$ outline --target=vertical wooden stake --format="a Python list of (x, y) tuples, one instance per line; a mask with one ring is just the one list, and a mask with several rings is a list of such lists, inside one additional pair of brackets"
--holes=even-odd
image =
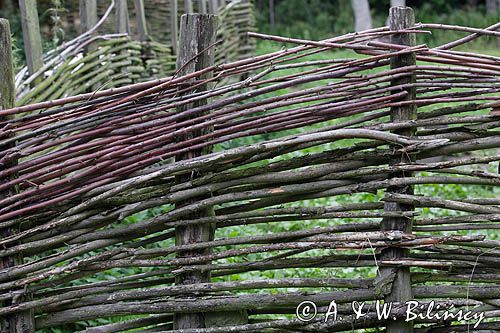
[(172, 50), (174, 55), (177, 54), (178, 50), (178, 0), (171, 0), (170, 3), (170, 25)]
[[(129, 16), (127, 0), (116, 0), (115, 7), (115, 29), (116, 33), (121, 33), (130, 34)], [(127, 76), (128, 71), (127, 66), (122, 66), (120, 70), (123, 76)], [(120, 55), (126, 56), (130, 56), (130, 51), (126, 49), (120, 51)]]
[(80, 16), (81, 34), (89, 30), (95, 26), (97, 22), (97, 4), (96, 0), (80, 0), (79, 5)]
[(185, 8), (185, 13), (188, 14), (192, 14), (194, 12), (193, 7), (193, 5), (192, 0), (184, 0)]
[[(8, 21), (4, 19), (0, 19), (0, 109), (8, 109), (14, 107), (15, 101), (15, 95), (14, 74), (12, 58), (11, 39), (10, 26)], [(30, 333), (35, 331), (34, 326), (34, 318), (32, 310), (14, 314), (0, 319), (0, 333)], [(0, 258), (0, 270), (22, 264), (22, 255), (18, 255)], [(17, 232), (16, 228), (10, 227), (8, 228), (0, 229), (0, 238), (7, 237)], [(14, 297), (12, 302), (6, 302), (1, 305), (12, 305), (26, 300), (24, 295), (20, 297)], [(8, 190), (0, 193), (0, 200), (13, 194), (16, 190)], [(0, 183), (4, 182), (7, 179), (0, 179)], [(7, 120), (0, 118), (0, 121)]]
[[(177, 60), (177, 68), (181, 69), (179, 76), (201, 70), (214, 64), (214, 49), (208, 47), (215, 43), (216, 31), (216, 19), (214, 15), (188, 14), (181, 17), (179, 50)], [(204, 242), (214, 239), (215, 225), (203, 224), (201, 225), (193, 225), (176, 228), (176, 245)], [(174, 329), (201, 328), (205, 327), (204, 313), (175, 313), (174, 318)], [(210, 281), (210, 272), (193, 271), (176, 276), (176, 283), (181, 285), (201, 283)], [(208, 151), (197, 150), (175, 156), (176, 161), (184, 160), (200, 156)], [(200, 173), (195, 172), (188, 174), (175, 176), (176, 183), (182, 183), (199, 177)], [(210, 250), (186, 251), (177, 253), (177, 257), (192, 257), (207, 254)], [(193, 219), (213, 215), (213, 209), (205, 209), (191, 214), (185, 218)], [(177, 112), (207, 104), (206, 99), (195, 103), (178, 108)], [(195, 133), (191, 132), (179, 138), (180, 142), (204, 134), (200, 131)], [(203, 198), (196, 198), (185, 202), (178, 203), (176, 207), (184, 206)], [(207, 86), (197, 87), (197, 91), (206, 90)], [(199, 79), (208, 78), (208, 76)]]
[(198, 0), (198, 9), (199, 13), (204, 14), (208, 13), (207, 12), (207, 4), (206, 0)]
[(218, 11), (218, 4), (217, 0), (208, 0), (208, 12), (211, 14), (216, 14)]
[(137, 26), (138, 30), (139, 38), (140, 41), (147, 41), (148, 39), (148, 33), (147, 29), (145, 13), (144, 2), (143, 0), (134, 0), (134, 4), (136, 13)]
[[(412, 299), (412, 293), (410, 268), (381, 268), (381, 277), (394, 275), (391, 293), (386, 296), (385, 302), (404, 302)], [(415, 22), (413, 10), (408, 7), (391, 7), (389, 19), (391, 30), (397, 30), (406, 29), (414, 26)], [(391, 108), (391, 121), (396, 122), (416, 119), (417, 109), (415, 103)], [(382, 225), (382, 231), (395, 230), (411, 232), (413, 219), (400, 217), (395, 218), (383, 218)], [(404, 333), (413, 332), (413, 324), (405, 321), (405, 317), (395, 321), (387, 320), (387, 333)], [(416, 55), (412, 53), (391, 58), (391, 69), (416, 65)], [(381, 260), (396, 260), (409, 255), (408, 249), (394, 248), (387, 248), (382, 251)], [(391, 43), (400, 45), (415, 46), (416, 42), (415, 34), (404, 33), (391, 36)], [(413, 211), (414, 206), (391, 202), (385, 202), (384, 211)], [(415, 161), (415, 156), (406, 153), (402, 153), (390, 161), (390, 165), (400, 163), (410, 163)], [(395, 186), (387, 188), (387, 192), (394, 193), (413, 194), (413, 186)], [(392, 80), (391, 85), (415, 83), (415, 74)], [(415, 128), (396, 130), (392, 132), (409, 137), (414, 136), (416, 132)], [(404, 100), (415, 100), (416, 92), (415, 87), (405, 89), (409, 93)], [(395, 172), (389, 177), (412, 177), (410, 172)]]
[(14, 107), (15, 101), (14, 70), (13, 69), (10, 28), (9, 21), (5, 19), (0, 18), (0, 109), (8, 109)]
[[(96, 25), (97, 21), (97, 0), (80, 0), (79, 5), (80, 23), (81, 33), (85, 33), (91, 29)], [(91, 52), (97, 49), (97, 44), (91, 43), (84, 48), (85, 52)], [(91, 88), (94, 92), (100, 88), (100, 83), (96, 83)]]
[(127, 4), (127, 0), (116, 0), (115, 19), (115, 28), (117, 33), (129, 33), (130, 29), (129, 28), (129, 16)]
[[(19, 0), (19, 5), (21, 13), (21, 18), (23, 34), (24, 46), (26, 56), (26, 60), (29, 74), (31, 75), (38, 72), (43, 67), (42, 48), (41, 36), (40, 31), (38, 13), (36, 4), (36, 0)], [(34, 85), (40, 82), (41, 78), (34, 81)]]

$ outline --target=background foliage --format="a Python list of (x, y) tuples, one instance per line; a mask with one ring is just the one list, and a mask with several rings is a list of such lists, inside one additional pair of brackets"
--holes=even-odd
[[(273, 30), (268, 20), (270, 15), (269, 7), (271, 0), (256, 0), (258, 24), (259, 30), (268, 33), (316, 40), (326, 38), (333, 35), (345, 34), (354, 30), (354, 19), (350, 0), (274, 0), (275, 14), (275, 26)], [(498, 22), (500, 16), (498, 12), (486, 12), (485, 1), (473, 0), (406, 0), (407, 5), (414, 9), (417, 22), (452, 24), (476, 27), (484, 27)], [(381, 26), (385, 24), (390, 4), (389, 0), (380, 1), (370, 0), (371, 13), (374, 26)], [(427, 37), (426, 41), (430, 46), (440, 44), (464, 36), (463, 33), (437, 32), (432, 36)], [(493, 38), (485, 38), (480, 41), (483, 47), (486, 43), (490, 47), (494, 46)]]

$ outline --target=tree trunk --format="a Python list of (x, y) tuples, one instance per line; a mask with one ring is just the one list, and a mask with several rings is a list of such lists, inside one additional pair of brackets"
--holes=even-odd
[(469, 7), (471, 9), (475, 9), (477, 7), (478, 1), (479, 0), (467, 0), (467, 7)]
[[(500, 0), (486, 0), (486, 6), (487, 14), (494, 15), (492, 14), (498, 13), (498, 12), (500, 9)], [(497, 38), (497, 45), (500, 49), (500, 38)]]
[(495, 12), (497, 9), (498, 1), (496, 0), (486, 0), (486, 9), (488, 14)]
[(351, 0), (351, 3), (354, 15), (355, 21), (355, 32), (371, 29), (372, 27), (372, 22), (369, 5), (368, 0)]
[(269, 0), (269, 17), (270, 25), (272, 33), (275, 33), (275, 11), (274, 0)]

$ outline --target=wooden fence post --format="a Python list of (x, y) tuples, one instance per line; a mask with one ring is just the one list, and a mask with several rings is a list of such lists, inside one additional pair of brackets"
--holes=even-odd
[(5, 19), (0, 18), (0, 95), (1, 101), (0, 108), (4, 109), (13, 108), (15, 101), (15, 96), (14, 75), (12, 59), (10, 28), (9, 21)]
[(144, 1), (142, 0), (134, 0), (134, 4), (136, 13), (137, 26), (138, 30), (139, 38), (140, 41), (147, 41), (148, 39), (148, 34), (146, 22), (145, 12)]
[[(214, 61), (214, 49), (209, 49), (202, 53), (199, 53), (214, 43), (216, 35), (216, 17), (212, 15), (188, 14), (181, 17), (179, 50), (177, 60), (177, 68), (181, 69), (179, 76), (194, 72), (213, 65)], [(176, 228), (176, 245), (205, 242), (213, 239), (215, 230), (214, 226), (209, 224), (193, 225)], [(201, 328), (205, 327), (204, 313), (176, 313), (174, 317), (174, 329)], [(176, 284), (180, 285), (201, 283), (210, 281), (210, 272), (193, 271), (176, 276)], [(181, 154), (175, 157), (176, 161), (185, 160), (199, 156), (207, 152), (199, 150)], [(188, 251), (176, 253), (178, 257), (191, 257), (210, 253), (205, 249), (200, 251)], [(193, 219), (213, 214), (213, 208), (193, 213), (186, 218)], [(200, 176), (194, 174), (176, 175), (176, 183), (182, 183)], [(179, 112), (201, 105), (205, 105), (207, 101), (204, 100), (178, 108)], [(182, 142), (203, 133), (190, 133), (179, 138)], [(175, 207), (182, 207), (194, 201), (190, 200), (186, 202), (180, 202)], [(197, 87), (198, 91), (207, 89), (207, 86)], [(201, 199), (196, 197), (195, 201)]]
[(174, 55), (177, 54), (178, 50), (178, 0), (171, 0), (170, 3), (170, 25), (172, 50)]
[(95, 26), (97, 22), (97, 4), (96, 0), (80, 0), (79, 5), (81, 33), (83, 33), (89, 30)]
[(198, 0), (198, 12), (202, 14), (206, 14), (207, 12), (207, 4), (206, 0)]
[[(11, 37), (9, 21), (0, 18), (0, 109), (8, 109), (14, 107), (15, 101), (15, 95), (14, 74), (12, 58)], [(0, 320), (0, 333), (29, 333), (34, 332), (34, 321), (33, 310), (28, 310), (5, 317)], [(0, 259), (0, 270), (22, 264), (22, 255), (4, 257)], [(0, 238), (7, 237), (16, 232), (15, 228), (10, 227), (8, 228), (0, 229)], [(3, 305), (11, 305), (21, 301), (25, 301), (24, 297), (14, 297), (13, 301), (8, 304), (0, 304)], [(0, 200), (12, 194), (13, 191), (8, 190), (0, 193)], [(1, 184), (5, 179), (0, 179)], [(0, 119), (2, 121), (6, 119)]]
[[(42, 50), (42, 46), (38, 14), (36, 0), (19, 0), (19, 4), (21, 16), (24, 46), (28, 71), (30, 75), (37, 73), (43, 66)], [(32, 83), (36, 84), (40, 82), (39, 78)]]
[[(82, 34), (88, 31), (94, 27), (97, 23), (97, 0), (79, 0), (80, 29)], [(93, 43), (88, 44), (90, 45), (85, 46), (84, 50), (88, 53), (93, 51), (97, 49), (97, 45)], [(97, 91), (100, 87), (100, 83), (97, 83), (92, 86), (92, 90)]]
[(185, 9), (185, 13), (188, 14), (190, 14), (194, 12), (193, 7), (193, 5), (192, 0), (184, 0)]
[(128, 11), (127, 0), (116, 0), (115, 19), (115, 28), (117, 33), (129, 33), (130, 29), (129, 28), (129, 15)]
[(208, 12), (211, 14), (217, 14), (218, 10), (218, 1), (216, 0), (208, 0)]
[[(412, 292), (410, 270), (409, 266), (395, 269), (386, 267), (381, 269), (382, 277), (393, 277), (392, 290), (385, 298), (385, 302), (405, 302), (412, 299)], [(397, 30), (406, 29), (415, 25), (414, 11), (408, 7), (391, 7), (389, 16), (390, 30)], [(411, 232), (413, 219), (404, 217), (383, 218), (382, 225), (382, 231), (397, 230), (405, 232)], [(391, 108), (391, 121), (396, 122), (416, 119), (417, 109), (415, 103)], [(404, 333), (413, 332), (413, 322), (405, 322), (405, 318), (387, 321), (387, 333)], [(416, 58), (414, 53), (391, 57), (391, 69), (415, 65)], [(410, 250), (398, 248), (387, 248), (382, 251), (381, 260), (395, 260), (408, 256)], [(416, 46), (415, 34), (405, 33), (391, 35), (391, 43), (408, 46)], [(395, 202), (384, 202), (384, 211), (414, 211), (414, 206)], [(390, 164), (405, 163), (411, 163), (415, 161), (415, 156), (403, 152), (391, 159)], [(387, 193), (413, 194), (413, 186), (394, 186), (387, 189)], [(415, 74), (391, 80), (391, 85), (401, 85), (415, 82)], [(410, 137), (416, 134), (415, 128), (394, 130), (393, 133)], [(416, 96), (415, 87), (405, 89), (408, 93), (404, 100), (414, 100)], [(389, 175), (390, 178), (401, 177), (412, 177), (410, 172), (396, 172)]]

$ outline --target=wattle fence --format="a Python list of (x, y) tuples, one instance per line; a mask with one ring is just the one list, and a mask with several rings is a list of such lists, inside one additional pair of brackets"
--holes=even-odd
[[(255, 20), (252, 1), (234, 0), (223, 1), (203, 0), (194, 2), (190, 0), (181, 1), (173, 0), (135, 1), (120, 0), (106, 1), (86, 0), (71, 2), (61, 18), (68, 25), (72, 22), (79, 21), (82, 34), (43, 54), (39, 27), (36, 1), (22, 0), (22, 14), (24, 38), (28, 64), (17, 73), (15, 82), (18, 105), (40, 102), (93, 91), (119, 87), (134, 83), (165, 77), (174, 74), (178, 43), (177, 36), (180, 22), (179, 17), (185, 13), (210, 13), (217, 16), (217, 40), (221, 42), (217, 45), (215, 59), (217, 64), (239, 60), (253, 55), (256, 44), (246, 37), (247, 32), (255, 30)], [(81, 14), (77, 18), (78, 8)]]
[[(345, 35), (318, 42), (252, 33), (248, 36), (296, 45), (275, 52), (219, 64), (215, 63), (216, 25), (213, 15), (183, 15), (175, 74), (165, 78), (15, 107), (12, 95), (2, 92), (0, 144), (0, 225), (2, 229), (0, 287), (2, 330), (6, 332), (76, 332), (331, 332), (356, 330), (398, 332), (494, 332), (499, 330), (500, 279), (498, 231), (500, 218), (500, 153), (500, 57), (450, 50), (481, 36), (500, 37), (499, 24), (483, 29), (433, 24), (415, 24), (411, 8), (392, 7), (389, 26)], [(419, 36), (437, 28), (469, 32), (467, 37), (432, 49), (416, 42)], [(417, 300), (423, 314), (431, 306), (442, 311), (469, 313), (461, 317), (423, 316), (407, 320), (409, 300)], [(378, 318), (377, 300), (393, 305), (389, 317)], [(450, 185), (462, 186), (464, 196), (443, 197)], [(352, 57), (339, 59), (331, 49), (352, 50)], [(363, 316), (357, 317), (352, 308), (363, 304)], [(491, 197), (477, 196), (477, 188), (487, 189)], [(9, 58), (5, 41), (1, 59)], [(0, 78), (8, 77), (3, 66)]]

